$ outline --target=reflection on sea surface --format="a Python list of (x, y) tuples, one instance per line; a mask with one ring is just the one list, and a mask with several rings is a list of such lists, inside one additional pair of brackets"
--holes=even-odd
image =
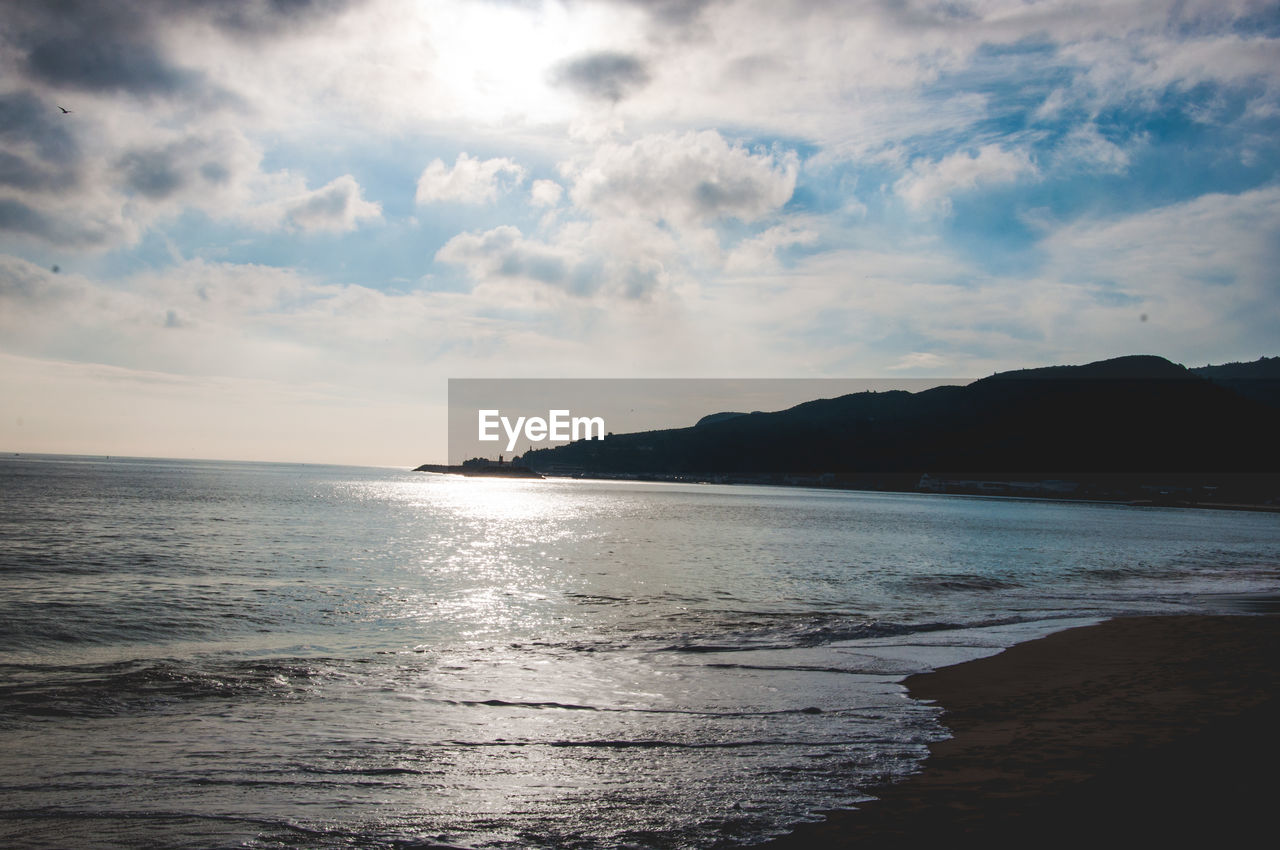
[(986, 653), (1065, 624), (1124, 612), (1238, 609), (1241, 600), (1279, 591), (1280, 525), (1272, 515), (907, 495), (576, 481), (506, 481), (340, 468), (158, 461), (91, 462), (52, 458), (0, 461), (0, 809), (0, 840), (36, 847), (122, 845), (305, 847), (335, 846), (712, 847), (760, 839), (824, 807), (847, 805), (876, 782), (915, 770), (926, 743), (942, 734), (934, 708), (905, 700), (897, 680), (905, 673)]

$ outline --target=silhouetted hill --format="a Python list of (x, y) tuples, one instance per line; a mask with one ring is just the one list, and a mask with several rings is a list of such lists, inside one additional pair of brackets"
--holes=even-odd
[(1235, 362), (1218, 365), (1209, 365), (1188, 370), (1195, 374), (1215, 380), (1220, 379), (1239, 379), (1243, 378), (1260, 379), (1280, 379), (1280, 357), (1262, 357), (1255, 361), (1247, 362)]
[(1221, 365), (1200, 367), (1190, 370), (1197, 375), (1229, 388), (1244, 396), (1280, 409), (1280, 357), (1263, 357), (1256, 361), (1244, 363), (1236, 362)]
[(743, 416), (748, 414), (740, 412), (720, 412), (707, 415), (698, 420), (694, 427), (698, 427), (715, 423)]
[(694, 427), (609, 436), (605, 441), (584, 441), (527, 454), (524, 461), (536, 469), (577, 469), (589, 474), (690, 475), (830, 474), (845, 480), (918, 480), (921, 473), (944, 474), (976, 473), (1009, 479), (1118, 474), (1248, 473), (1280, 471), (1274, 435), (1280, 432), (1280, 411), (1159, 357), (1135, 355), (1078, 366), (1061, 366), (996, 374), (965, 386), (944, 386), (921, 392), (867, 392), (808, 402), (781, 412), (707, 416)]

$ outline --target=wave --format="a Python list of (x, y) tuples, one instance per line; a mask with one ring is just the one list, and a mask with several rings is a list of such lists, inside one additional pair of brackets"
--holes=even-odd
[(69, 846), (90, 847), (104, 846), (104, 836), (111, 836), (110, 846), (193, 848), (209, 850), (216, 848), (326, 848), (383, 847), (404, 850), (465, 850), (462, 846), (431, 839), (397, 835), (391, 829), (372, 824), (354, 828), (305, 823), (278, 817), (182, 811), (116, 811), (106, 812), (57, 808), (0, 810), (0, 838), (33, 850), (60, 850)]
[[(894, 638), (920, 633), (978, 628), (1016, 624), (1034, 618), (1012, 615), (971, 621), (948, 620), (913, 622), (859, 618), (855, 619), (841, 618), (815, 622), (809, 618), (796, 621), (774, 623), (772, 628), (756, 628), (706, 638), (692, 634), (680, 642), (663, 646), (662, 651), (698, 654), (726, 653), (748, 651), (810, 648), (863, 639)], [(839, 670), (833, 672), (858, 672), (849, 670)]]
[(777, 749), (802, 749), (829, 748), (837, 744), (843, 753), (853, 744), (849, 741), (807, 740), (788, 738), (722, 741), (682, 741), (666, 739), (594, 739), (576, 740), (558, 739), (537, 741), (531, 740), (511, 740), (477, 741), (451, 740), (450, 745), (465, 748), (517, 748), (534, 747), (600, 749), (643, 749), (710, 750), (762, 748)]
[(4, 685), (0, 683), (0, 715), (20, 715), (42, 717), (110, 717), (157, 710), (194, 700), (259, 698), (297, 699), (316, 692), (322, 667), (313, 662), (240, 662), (206, 668), (191, 662), (160, 660), (138, 660), (102, 665), (55, 666), (43, 665), (0, 665)]
[[(599, 706), (542, 701), (512, 701), (500, 699), (479, 700), (439, 700), (443, 704), (472, 707), (531, 709), (537, 710), (550, 709), (625, 714), (678, 715), (715, 718), (763, 717), (789, 715), (848, 714), (843, 711), (826, 712), (817, 706), (786, 709), (750, 711), (724, 711), (635, 707)], [(740, 665), (706, 665), (722, 667), (736, 667)]]
[(904, 590), (924, 592), (943, 591), (995, 591), (1012, 589), (1023, 586), (1021, 582), (1006, 578), (973, 574), (945, 574), (928, 576), (910, 576), (893, 583)]

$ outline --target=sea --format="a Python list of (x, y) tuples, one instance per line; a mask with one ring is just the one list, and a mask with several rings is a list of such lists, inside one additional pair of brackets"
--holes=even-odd
[(998, 652), (1013, 643), (1115, 616), (1145, 613), (1256, 612), (1280, 592), (1280, 514), (936, 495), (614, 481), (474, 479), (380, 468), (26, 455), (0, 458), (0, 846), (20, 848), (731, 848), (759, 843), (832, 809), (856, 807), (883, 785), (927, 768), (927, 745), (948, 736), (940, 707), (909, 698), (901, 682), (909, 674)]

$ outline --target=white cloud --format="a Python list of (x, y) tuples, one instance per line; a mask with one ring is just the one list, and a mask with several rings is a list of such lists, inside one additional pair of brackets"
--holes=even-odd
[[(1272, 187), (1236, 194), (1209, 194), (1187, 201), (1115, 219), (1085, 220), (1059, 229), (1047, 236), (1042, 245), (1049, 255), (1049, 271), (1065, 280), (1085, 282), (1100, 280), (1111, 281), (1140, 297), (1159, 300), (1191, 317), (1198, 313), (1220, 317), (1224, 304), (1259, 302), (1274, 290), (1274, 270), (1280, 255), (1280, 189)], [(1240, 316), (1254, 321), (1273, 314), (1263, 308), (1261, 317)]]
[[(183, 121), (164, 105), (124, 103), (114, 110), (76, 110), (59, 126), (35, 125), (40, 135), (20, 141), (14, 148), (24, 171), (34, 166), (43, 177), (16, 192), (3, 186), (11, 182), (0, 177), (0, 234), (19, 235), (63, 248), (109, 250), (132, 246), (146, 234), (194, 209), (213, 219), (269, 232), (285, 227), (302, 231), (341, 232), (381, 218), (381, 205), (364, 199), (362, 187), (348, 173), (315, 190), (308, 187), (303, 175), (283, 169), (265, 172), (263, 148), (227, 115), (216, 111)], [(0, 113), (18, 111), (20, 116), (31, 110), (22, 96), (0, 97)], [(58, 173), (41, 163), (41, 149), (57, 151)]]
[(1108, 173), (1123, 173), (1129, 166), (1131, 157), (1129, 151), (1102, 136), (1095, 124), (1089, 123), (1074, 127), (1062, 141), (1057, 153), (1068, 165), (1075, 165), (1090, 171)]
[(725, 262), (725, 270), (730, 273), (750, 272), (771, 269), (777, 266), (777, 251), (791, 246), (812, 244), (818, 240), (819, 234), (816, 230), (800, 226), (795, 222), (787, 222), (770, 228), (752, 237), (743, 240), (730, 252)]
[(602, 144), (589, 159), (568, 167), (574, 183), (570, 195), (577, 206), (598, 216), (636, 217), (679, 224), (691, 224), (733, 218), (750, 223), (779, 210), (792, 196), (796, 184), (798, 161), (794, 151), (752, 150), (728, 142), (716, 131), (706, 131), (681, 134), (653, 134), (629, 144)]
[(1180, 38), (1168, 32), (1150, 32), (1134, 25), (1129, 31), (1063, 44), (1062, 57), (1086, 69), (1092, 97), (1111, 104), (1138, 97), (1153, 97), (1171, 86), (1184, 92), (1203, 84), (1260, 84), (1273, 102), (1280, 92), (1275, 83), (1275, 40), (1267, 37), (1226, 34)]
[(503, 226), (480, 233), (462, 233), (447, 242), (436, 255), (436, 260), (462, 266), (476, 284), (511, 292), (510, 284), (540, 284), (547, 289), (578, 297), (602, 295), (629, 300), (647, 300), (673, 283), (668, 266), (680, 253), (672, 239), (655, 233), (649, 225), (615, 221), (593, 222), (572, 222), (559, 229), (549, 241), (527, 238), (515, 227)]
[(563, 249), (525, 238), (516, 227), (502, 226), (483, 233), (464, 233), (454, 237), (437, 252), (436, 259), (443, 262), (465, 266), (473, 279), (481, 280), (494, 277), (536, 281), (560, 288), (585, 290), (585, 279), (582, 287), (575, 287), (571, 279), (574, 271), (575, 258)]
[(415, 199), (420, 204), (449, 201), (471, 204), (482, 204), (495, 200), (500, 190), (505, 191), (523, 182), (526, 173), (524, 168), (509, 158), (494, 158), (482, 161), (463, 152), (459, 154), (455, 163), (451, 168), (440, 159), (433, 160), (423, 171), (418, 181)]
[(1006, 150), (998, 145), (990, 144), (982, 147), (974, 154), (958, 152), (933, 162), (920, 159), (913, 162), (910, 171), (895, 183), (895, 192), (905, 200), (909, 207), (917, 211), (935, 211), (946, 215), (951, 209), (950, 196), (956, 192), (972, 190), (980, 187), (1011, 183), (1025, 176), (1036, 176), (1038, 170), (1026, 152)]
[(531, 188), (531, 203), (536, 206), (553, 207), (558, 204), (563, 194), (563, 187), (555, 181), (543, 179), (533, 181)]
[[(600, 144), (591, 156), (561, 164), (563, 173), (571, 183), (569, 218), (539, 239), (508, 225), (457, 235), (438, 251), (435, 260), (460, 266), (478, 286), (518, 282), (541, 285), (575, 296), (602, 295), (641, 300), (691, 284), (702, 272), (713, 272), (726, 262), (714, 224), (731, 219), (751, 224), (776, 218), (794, 191), (799, 161), (793, 151), (753, 150), (730, 143), (716, 132), (650, 135), (630, 144)], [(816, 236), (789, 223), (781, 223), (748, 241), (729, 263), (772, 262), (773, 253), (781, 246), (810, 242)], [(535, 181), (533, 197), (547, 203), (557, 200), (562, 187), (553, 181)], [(542, 227), (552, 227), (556, 219), (547, 218)]]

